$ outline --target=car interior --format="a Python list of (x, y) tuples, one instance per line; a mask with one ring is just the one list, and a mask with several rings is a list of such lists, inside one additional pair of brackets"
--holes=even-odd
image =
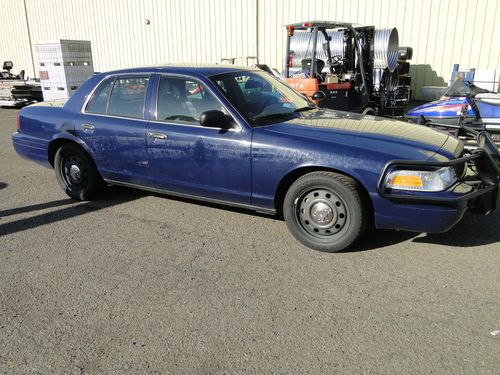
[(158, 91), (157, 112), (157, 116), (158, 120), (167, 120), (194, 123), (198, 123), (202, 113), (209, 110), (222, 110), (221, 106), (211, 93), (200, 84), (183, 78), (171, 77), (166, 76), (161, 78)]

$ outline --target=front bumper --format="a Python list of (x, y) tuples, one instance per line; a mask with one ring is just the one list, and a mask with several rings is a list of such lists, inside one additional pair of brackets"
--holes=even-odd
[[(459, 158), (444, 162), (396, 160), (389, 162), (385, 167), (377, 185), (377, 192), (382, 197), (396, 203), (434, 205), (447, 206), (461, 210), (466, 207), (473, 212), (485, 215), (492, 211), (496, 208), (500, 175), (500, 154), (497, 149), (489, 134), (485, 132), (477, 132), (469, 128), (461, 127), (461, 131), (476, 137), (478, 147), (469, 154)], [(385, 187), (386, 175), (397, 168), (411, 169), (432, 168), (451, 167), (459, 171), (460, 178), (458, 182), (446, 191), (440, 192), (421, 192), (393, 190)], [(464, 173), (468, 170), (473, 173)]]

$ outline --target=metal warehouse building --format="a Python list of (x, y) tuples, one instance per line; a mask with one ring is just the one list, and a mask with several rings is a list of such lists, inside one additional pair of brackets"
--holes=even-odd
[(10, 0), (0, 0), (0, 31), (3, 39), (0, 45), (0, 60), (13, 60), (16, 72), (24, 68), (29, 76), (38, 76), (35, 44), (58, 39), (91, 40), (95, 70), (100, 71), (133, 66), (181, 62), (215, 63), (226, 57), (257, 55), (260, 61), (281, 71), (283, 67), (286, 32), (282, 25), (315, 19), (343, 21), (378, 27), (398, 27), (400, 45), (413, 47), (414, 51), (411, 68), (413, 90), (418, 94), (420, 86), (444, 85), (448, 82), (453, 65), (457, 63), (463, 68), (500, 69), (500, 0), (254, 0), (21, 0), (14, 2)]

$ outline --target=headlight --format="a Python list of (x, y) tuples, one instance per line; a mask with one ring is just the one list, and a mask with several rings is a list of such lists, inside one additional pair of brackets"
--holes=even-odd
[(386, 177), (385, 182), (385, 187), (393, 189), (404, 190), (436, 192), (445, 190), (453, 184), (457, 179), (455, 171), (452, 167), (444, 167), (434, 171), (404, 170), (398, 170), (390, 172)]

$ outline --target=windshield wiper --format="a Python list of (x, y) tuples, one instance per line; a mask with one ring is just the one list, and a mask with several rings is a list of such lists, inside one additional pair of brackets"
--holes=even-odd
[(303, 106), (305, 107), (300, 107), (295, 109), (293, 112), (300, 112), (314, 109), (317, 107), (315, 106)]
[(254, 122), (258, 120), (263, 120), (277, 118), (281, 118), (288, 117), (294, 114), (292, 113), (294, 112), (282, 112), (278, 113), (274, 113), (258, 116), (251, 118), (251, 121)]

